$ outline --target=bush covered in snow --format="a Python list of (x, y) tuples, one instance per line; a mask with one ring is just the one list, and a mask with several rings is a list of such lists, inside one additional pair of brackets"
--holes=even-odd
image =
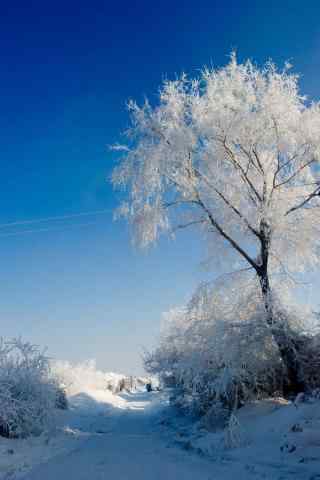
[(86, 392), (92, 390), (103, 390), (107, 389), (115, 393), (119, 390), (120, 383), (125, 379), (124, 375), (113, 373), (107, 373), (97, 369), (96, 364), (94, 360), (90, 360), (76, 364), (72, 364), (66, 361), (60, 361), (54, 362), (52, 366), (54, 373), (64, 387), (67, 394), (71, 396), (82, 392)]
[[(266, 311), (258, 290), (254, 284), (247, 284), (239, 278), (235, 282), (218, 286), (203, 285), (196, 293), (187, 307), (172, 311), (167, 316), (165, 325), (158, 348), (145, 356), (145, 367), (151, 373), (159, 374), (164, 384), (170, 383), (175, 385), (173, 397), (174, 402), (188, 412), (205, 416), (209, 425), (229, 418), (230, 413), (251, 399), (271, 396), (288, 391), (288, 375), (272, 330), (266, 320)], [(305, 349), (299, 350), (298, 345), (305, 345), (310, 337), (300, 324), (298, 313), (287, 311), (274, 300), (274, 311), (278, 311), (277, 320), (285, 335), (284, 341), (286, 346), (293, 349), (297, 363), (301, 371), (301, 376), (305, 375), (304, 364)], [(309, 368), (315, 374), (316, 368), (309, 363)], [(320, 380), (319, 373), (316, 381)]]
[(0, 344), (0, 434), (4, 436), (21, 437), (40, 434), (44, 430), (50, 426), (53, 420), (59, 390), (59, 386), (51, 372), (49, 360), (38, 347), (20, 339), (9, 341), (1, 339)]

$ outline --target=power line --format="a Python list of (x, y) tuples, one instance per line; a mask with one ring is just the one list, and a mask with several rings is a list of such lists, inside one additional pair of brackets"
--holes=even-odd
[(57, 221), (70, 219), (82, 217), (98, 215), (112, 212), (112, 209), (104, 209), (106, 210), (101, 210), (88, 212), (84, 212), (75, 214), (48, 217), (44, 218), (27, 220), (23, 220), (19, 221), (0, 224), (0, 229), (12, 227), (17, 226), (34, 224), (48, 222), (53, 221)]
[(16, 232), (0, 233), (0, 238), (3, 237), (18, 236), (26, 234), (30, 234), (42, 232), (53, 231), (62, 231), (66, 229), (82, 227), (84, 227), (96, 224), (98, 222), (88, 222), (86, 223), (69, 225), (62, 227), (53, 227), (34, 229), (28, 230), (24, 230)]

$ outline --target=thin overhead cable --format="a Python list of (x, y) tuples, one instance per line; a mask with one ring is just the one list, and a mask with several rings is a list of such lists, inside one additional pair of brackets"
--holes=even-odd
[(0, 233), (0, 238), (2, 237), (21, 236), (19, 235), (38, 233), (42, 232), (55, 231), (63, 231), (66, 229), (82, 227), (84, 227), (96, 224), (98, 222), (86, 222), (88, 223), (65, 225), (66, 226), (56, 227), (51, 227), (35, 229), (18, 231), (5, 233)]
[(47, 222), (56, 221), (66, 220), (76, 218), (90, 216), (99, 215), (108, 213), (112, 212), (112, 209), (104, 209), (106, 210), (101, 210), (88, 212), (84, 212), (75, 214), (48, 217), (44, 218), (36, 219), (24, 220), (0, 224), (0, 229), (18, 226), (24, 225), (28, 225)]

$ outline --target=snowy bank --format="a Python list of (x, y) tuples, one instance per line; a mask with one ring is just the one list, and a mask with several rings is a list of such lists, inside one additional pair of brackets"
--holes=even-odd
[(303, 402), (289, 402), (281, 398), (275, 398), (253, 402), (240, 409), (230, 425), (225, 429), (213, 429), (209, 433), (200, 421), (192, 423), (188, 418), (180, 415), (163, 419), (162, 423), (168, 425), (175, 433), (175, 442), (187, 451), (212, 459), (213, 463), (213, 470), (223, 468), (224, 474), (223, 479), (236, 478), (295, 479), (302, 479), (315, 480), (320, 478), (320, 399), (310, 398)]
[[(0, 480), (22, 478), (26, 472), (32, 469), (37, 465), (45, 463), (51, 458), (68, 453), (78, 448), (85, 441), (92, 436), (99, 435), (108, 425), (115, 409), (125, 408), (126, 401), (109, 391), (97, 388), (93, 378), (89, 382), (89, 375), (81, 380), (88, 383), (81, 393), (79, 384), (73, 383), (72, 395), (68, 395), (69, 409), (64, 411), (58, 409), (55, 414), (55, 424), (52, 428), (41, 435), (22, 439), (9, 439), (0, 437)], [(114, 374), (104, 375), (117, 381), (120, 375)], [(99, 378), (95, 374), (95, 379)], [(90, 382), (90, 388), (87, 387)]]

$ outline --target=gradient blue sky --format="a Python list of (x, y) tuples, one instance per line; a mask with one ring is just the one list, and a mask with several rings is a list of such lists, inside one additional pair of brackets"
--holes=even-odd
[[(141, 346), (151, 344), (158, 331), (162, 312), (185, 301), (203, 274), (198, 264), (204, 255), (204, 245), (193, 235), (182, 233), (175, 244), (163, 239), (158, 248), (146, 254), (132, 249), (126, 224), (112, 222), (112, 211), (118, 199), (107, 180), (115, 159), (106, 146), (118, 141), (128, 122), (125, 104), (130, 97), (141, 101), (146, 94), (153, 100), (163, 77), (172, 78), (183, 71), (194, 74), (205, 64), (218, 66), (226, 62), (231, 49), (236, 48), (240, 59), (249, 57), (261, 63), (270, 58), (281, 65), (288, 58), (300, 73), (303, 92), (314, 98), (320, 98), (320, 3), (316, 1), (196, 1), (81, 1), (30, 1), (2, 3), (0, 10), (1, 73), (0, 78), (0, 155), (1, 161), (0, 224), (10, 222), (106, 209), (106, 214), (69, 220), (0, 229), (0, 334), (6, 336), (22, 336), (48, 348), (53, 357), (76, 361), (95, 357), (100, 368), (139, 373)], [(37, 230), (41, 228), (49, 230), (20, 234), (24, 230)]]

